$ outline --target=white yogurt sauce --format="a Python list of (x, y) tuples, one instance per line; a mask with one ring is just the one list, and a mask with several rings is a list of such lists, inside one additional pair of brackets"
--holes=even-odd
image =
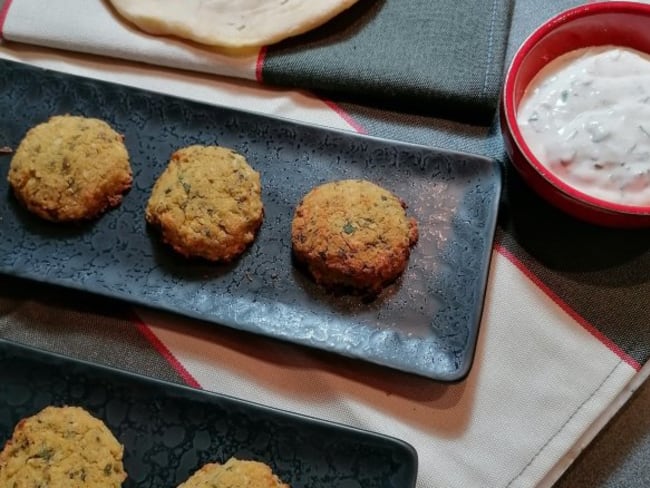
[(530, 83), (519, 106), (517, 119), (524, 138), (534, 155), (559, 178), (582, 192), (610, 202), (627, 205), (650, 205), (650, 56), (635, 50), (613, 46), (580, 49), (561, 56), (547, 65)]

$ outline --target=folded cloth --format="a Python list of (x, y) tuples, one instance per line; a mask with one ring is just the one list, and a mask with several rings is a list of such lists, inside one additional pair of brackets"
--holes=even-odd
[(263, 80), (268, 83), (316, 89), (359, 101), (371, 101), (384, 108), (412, 111), (468, 122), (490, 123), (494, 114), (501, 82), (513, 0), (437, 0), (363, 0), (350, 9), (348, 15), (340, 15), (321, 28), (296, 38), (268, 47), (262, 69)]
[(40, 0), (6, 0), (0, 18), (0, 35), (7, 40), (121, 58), (154, 64), (261, 81), (269, 84), (321, 91), (328, 95), (366, 101), (387, 108), (397, 108), (487, 125), (491, 122), (497, 104), (513, 0), (440, 0), (434, 3), (427, 0), (362, 0), (327, 24), (309, 33), (246, 55), (235, 55), (169, 37), (157, 37), (142, 32), (119, 17), (106, 2), (81, 0), (51, 0), (45, 16)]

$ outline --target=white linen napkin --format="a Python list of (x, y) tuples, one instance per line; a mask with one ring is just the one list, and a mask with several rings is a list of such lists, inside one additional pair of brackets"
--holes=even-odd
[(40, 0), (5, 0), (0, 20), (0, 36), (5, 40), (54, 48), (107, 56), (170, 67), (226, 76), (255, 80), (260, 50), (238, 55), (224, 54), (215, 49), (195, 46), (188, 42), (172, 38), (147, 35), (120, 19), (106, 1), (98, 0), (48, 2), (47, 8)]

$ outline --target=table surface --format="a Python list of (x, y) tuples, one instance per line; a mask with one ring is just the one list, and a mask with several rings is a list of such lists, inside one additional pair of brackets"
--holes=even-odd
[[(614, 416), (579, 456), (554, 486), (558, 488), (571, 488), (579, 486), (585, 486), (605, 488), (618, 488), (650, 486), (650, 465), (647, 461), (650, 457), (650, 418), (647, 414), (650, 410), (650, 383), (646, 381), (638, 389), (629, 400)], [(555, 11), (579, 3), (571, 0), (557, 0), (557, 4), (551, 8)], [(519, 26), (520, 29), (526, 29), (531, 26)], [(0, 0), (1, 9), (5, 0)]]

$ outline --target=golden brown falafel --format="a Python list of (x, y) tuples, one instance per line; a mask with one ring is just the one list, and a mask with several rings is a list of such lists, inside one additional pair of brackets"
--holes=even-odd
[(260, 174), (252, 169), (242, 155), (226, 147), (193, 145), (178, 150), (173, 154), (167, 167), (157, 180), (154, 186), (146, 208), (146, 220), (161, 231), (163, 240), (185, 257), (200, 257), (208, 260), (227, 262), (240, 255), (253, 240), (263, 220)]
[(57, 407), (49, 406), (32, 416), (19, 421), (12, 436), (0, 454), (0, 487), (25, 487), (40, 486), (74, 488), (118, 488), (127, 477), (122, 461), (123, 448), (103, 422), (79, 407)]
[(94, 218), (106, 210), (120, 204), (124, 194), (132, 185), (132, 174), (128, 153), (123, 141), (123, 136), (114, 131), (107, 123), (99, 119), (68, 115), (52, 116), (48, 121), (31, 128), (20, 143), (11, 161), (8, 176), (8, 180), (17, 198), (32, 212), (47, 220), (58, 222), (83, 220)]
[(209, 487), (222, 488), (290, 488), (288, 484), (283, 483), (272, 471), (270, 467), (262, 462), (246, 460), (239, 460), (235, 458), (230, 458), (225, 464), (211, 463), (205, 465), (197, 471), (187, 480), (177, 488), (205, 488)]
[(418, 229), (415, 219), (407, 217), (404, 202), (387, 190), (369, 181), (355, 179), (330, 182), (314, 188), (305, 196), (296, 208), (292, 225), (292, 247), (296, 259), (305, 265), (317, 283), (333, 288), (350, 288), (372, 294), (378, 293), (383, 287), (397, 278), (407, 266), (411, 248), (418, 240)]

